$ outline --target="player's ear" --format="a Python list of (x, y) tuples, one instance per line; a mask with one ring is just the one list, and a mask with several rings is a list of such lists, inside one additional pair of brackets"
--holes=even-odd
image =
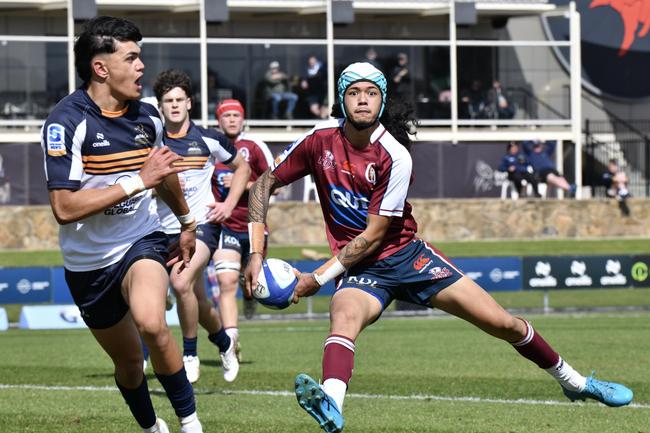
[(103, 80), (109, 77), (109, 72), (105, 60), (98, 56), (91, 59), (91, 68), (94, 74), (98, 76), (98, 77)]
[(192, 107), (192, 99), (193, 98), (189, 97), (187, 99), (187, 110), (190, 111), (191, 111)]

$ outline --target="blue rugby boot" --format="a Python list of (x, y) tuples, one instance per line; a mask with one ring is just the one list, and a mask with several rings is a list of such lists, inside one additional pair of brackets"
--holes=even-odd
[(580, 392), (570, 391), (563, 387), (564, 394), (572, 401), (580, 400), (585, 401), (587, 397), (596, 400), (610, 407), (619, 407), (629, 404), (633, 398), (633, 391), (621, 384), (598, 380), (592, 375), (587, 380), (586, 385), (584, 390)]
[(321, 389), (320, 385), (309, 376), (305, 374), (299, 374), (295, 380), (295, 392), (299, 405), (317, 421), (322, 429), (328, 433), (338, 433), (342, 432), (344, 425), (344, 420), (335, 402)]

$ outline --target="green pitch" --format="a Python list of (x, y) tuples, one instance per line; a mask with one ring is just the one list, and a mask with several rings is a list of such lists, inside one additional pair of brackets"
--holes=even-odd
[[(613, 409), (594, 402), (569, 404), (554, 380), (507, 345), (488, 336), (463, 321), (448, 317), (400, 319), (383, 319), (364, 332), (358, 340), (354, 374), (345, 406), (346, 433), (413, 433), (434, 432), (457, 433), (646, 433), (650, 416), (650, 379), (646, 371), (649, 357), (650, 313), (628, 313), (624, 314), (541, 316), (528, 317), (544, 337), (577, 369), (587, 375), (595, 369), (598, 377), (628, 384), (636, 394), (631, 407)], [(111, 364), (87, 331), (33, 331), (11, 330), (0, 334), (0, 433), (102, 432), (119, 433), (139, 431), (114, 385)], [(322, 344), (329, 328), (326, 321), (297, 321), (293, 322), (243, 322), (241, 332), (244, 359), (238, 379), (230, 385), (223, 380), (218, 357), (204, 333), (200, 334), (199, 352), (202, 362), (202, 377), (195, 387), (199, 412), (206, 433), (305, 433), (321, 431), (309, 416), (299, 408), (292, 393), (294, 375), (303, 371), (319, 379)], [(169, 422), (172, 431), (178, 431), (174, 415), (150, 368), (147, 373), (157, 413)]]
[[(568, 239), (564, 240), (466, 241), (458, 242), (437, 242), (430, 240), (433, 244), (449, 257), (511, 256), (555, 255), (638, 254), (650, 254), (650, 239), (623, 239), (589, 240)], [(60, 251), (0, 251), (0, 266), (8, 267), (33, 266), (62, 266), (63, 260)], [(298, 259), (304, 259), (303, 250), (306, 248), (322, 254), (330, 254), (327, 246), (312, 246), (270, 245), (268, 256), (287, 260)]]

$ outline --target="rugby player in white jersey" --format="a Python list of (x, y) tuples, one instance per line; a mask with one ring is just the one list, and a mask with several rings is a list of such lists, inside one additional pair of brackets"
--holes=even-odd
[[(46, 176), (52, 210), (60, 226), (60, 244), (64, 259), (66, 281), (83, 319), (102, 348), (110, 357), (115, 367), (115, 382), (142, 431), (168, 433), (166, 422), (156, 416), (142, 369), (141, 337), (149, 348), (153, 367), (179, 419), (182, 433), (201, 433), (203, 428), (197, 417), (193, 389), (187, 378), (179, 349), (165, 321), (165, 301), (169, 279), (165, 266), (188, 267), (194, 251), (196, 223), (182, 194), (176, 173), (183, 169), (174, 162), (183, 159), (165, 147), (161, 147), (162, 122), (155, 107), (139, 102), (144, 65), (140, 58), (140, 31), (132, 22), (123, 19), (103, 16), (88, 21), (74, 46), (76, 70), (83, 83), (79, 89), (59, 102), (47, 119), (42, 131)], [(171, 260), (168, 259), (168, 239), (152, 204), (152, 187), (171, 209), (181, 228), (179, 247)]]
[[(197, 335), (199, 322), (208, 333), (208, 339), (218, 347), (222, 363), (224, 379), (229, 382), (234, 381), (238, 373), (239, 365), (236, 354), (237, 342), (235, 337), (231, 338), (226, 332), (212, 303), (206, 295), (203, 272), (218, 244), (222, 222), (230, 217), (246, 187), (250, 174), (249, 165), (227, 137), (217, 130), (202, 128), (190, 120), (192, 87), (190, 77), (184, 72), (176, 70), (165, 70), (158, 75), (153, 86), (165, 124), (164, 144), (183, 159), (174, 164), (184, 169), (178, 175), (182, 180), (182, 188), (190, 210), (198, 225), (196, 251), (189, 264), (181, 270), (179, 263), (171, 270), (171, 282), (177, 301), (179, 318), (183, 336), (183, 360), (188, 379), (193, 383), (200, 378), (200, 362), (197, 351)], [(223, 201), (215, 202), (212, 192), (211, 181), (216, 162), (224, 164), (233, 172), (230, 193)], [(158, 211), (164, 231), (175, 241), (182, 231), (172, 209), (163, 201), (158, 200)]]

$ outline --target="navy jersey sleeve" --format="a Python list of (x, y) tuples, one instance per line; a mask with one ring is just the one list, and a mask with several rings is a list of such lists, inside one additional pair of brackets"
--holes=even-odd
[(220, 132), (215, 130), (207, 130), (204, 140), (208, 146), (212, 155), (214, 156), (217, 161), (227, 165), (233, 162), (237, 154), (237, 150), (233, 142), (227, 136)]
[(147, 103), (143, 103), (139, 101), (135, 101), (139, 104), (139, 110), (143, 113), (149, 116), (153, 124), (155, 131), (155, 136), (154, 141), (152, 147), (160, 147), (164, 146), (163, 139), (163, 135), (164, 130), (162, 121), (160, 113), (156, 107), (151, 104)]
[(44, 153), (45, 161), (44, 165), (48, 189), (63, 189), (78, 190), (81, 185), (81, 180), (83, 173), (83, 166), (81, 152), (86, 133), (86, 121), (77, 114), (63, 101), (47, 119), (41, 131), (41, 145)]

